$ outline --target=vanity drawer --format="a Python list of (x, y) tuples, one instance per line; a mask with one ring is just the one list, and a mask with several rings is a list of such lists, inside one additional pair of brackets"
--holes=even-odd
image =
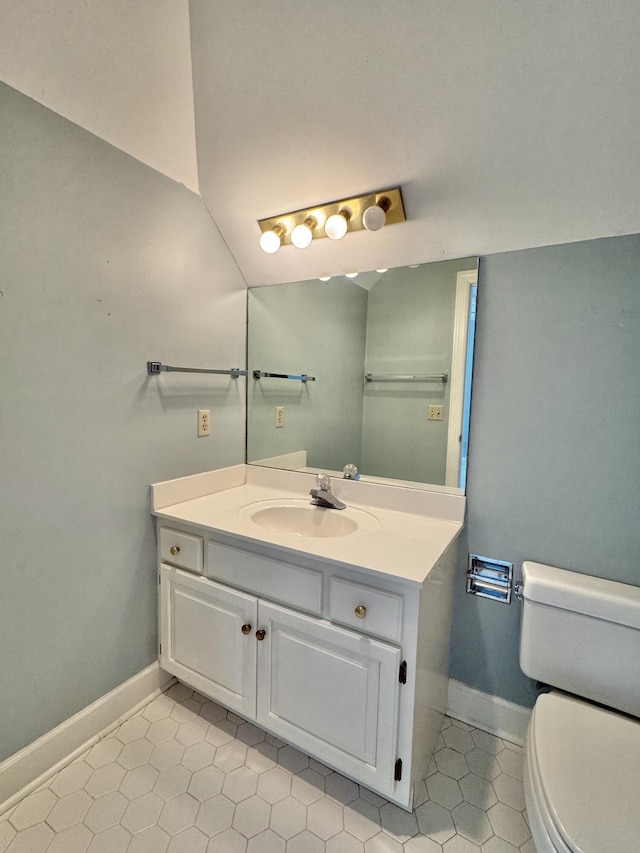
[(207, 545), (207, 561), (206, 576), (243, 589), (270, 600), (291, 605), (313, 614), (320, 615), (322, 608), (322, 588), (323, 576), (321, 572), (287, 564), (274, 559), (209, 541)]
[(165, 527), (161, 527), (159, 535), (159, 550), (161, 561), (166, 562), (184, 569), (201, 574), (203, 573), (203, 541), (202, 537)]
[(329, 604), (331, 620), (341, 623), (367, 633), (399, 643), (401, 638), (403, 607), (403, 597), (398, 594), (333, 577), (330, 581), (330, 591)]

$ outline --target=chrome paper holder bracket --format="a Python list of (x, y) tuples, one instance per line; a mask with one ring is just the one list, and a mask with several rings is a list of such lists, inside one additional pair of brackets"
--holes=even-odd
[(505, 603), (510, 603), (513, 591), (513, 563), (487, 558), (469, 553), (468, 562), (466, 592)]

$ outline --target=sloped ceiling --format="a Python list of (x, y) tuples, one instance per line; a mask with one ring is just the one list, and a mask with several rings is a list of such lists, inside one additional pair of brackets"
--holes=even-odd
[(0, 80), (192, 190), (198, 192), (190, 47), (188, 0), (137, 0), (129, 3), (104, 0), (2, 0), (0, 24)]
[[(190, 17), (200, 191), (249, 285), (310, 278), (320, 275), (496, 252), (640, 231), (640, 3), (581, 0), (482, 0), (324, 0), (320, 3), (242, 0), (190, 0)], [(402, 185), (408, 221), (375, 233), (357, 232), (338, 242), (317, 239), (306, 251), (284, 246), (275, 256), (259, 250), (257, 219), (329, 200), (398, 184)]]

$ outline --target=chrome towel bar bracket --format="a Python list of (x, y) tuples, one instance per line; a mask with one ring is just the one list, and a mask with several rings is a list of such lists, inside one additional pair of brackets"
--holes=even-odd
[(408, 382), (439, 381), (443, 383), (448, 383), (448, 373), (436, 374), (377, 374), (367, 373), (365, 376), (365, 382)]
[(158, 375), (163, 372), (177, 372), (196, 373), (211, 374), (228, 375), (235, 379), (241, 376), (247, 376), (247, 371), (239, 368), (223, 369), (190, 368), (165, 365), (156, 361), (147, 361), (147, 370), (149, 375)]
[(258, 380), (264, 377), (285, 379), (292, 380), (297, 380), (303, 382), (303, 383), (316, 381), (315, 377), (304, 374), (298, 375), (267, 372), (254, 369), (253, 372), (253, 379)]

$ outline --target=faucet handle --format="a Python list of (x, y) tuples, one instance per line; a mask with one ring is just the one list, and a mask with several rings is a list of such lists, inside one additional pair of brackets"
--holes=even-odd
[(321, 490), (326, 491), (331, 491), (331, 483), (329, 475), (325, 473), (322, 473), (316, 476), (316, 487)]

